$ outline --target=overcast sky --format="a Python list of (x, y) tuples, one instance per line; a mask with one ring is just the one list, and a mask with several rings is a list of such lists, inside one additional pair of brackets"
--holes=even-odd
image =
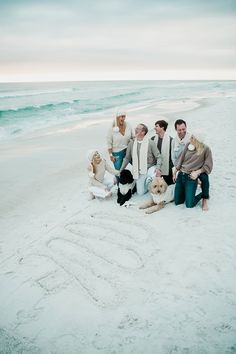
[(236, 0), (100, 0), (0, 0), (0, 81), (103, 79), (197, 79), (201, 78), (218, 79), (236, 79)]

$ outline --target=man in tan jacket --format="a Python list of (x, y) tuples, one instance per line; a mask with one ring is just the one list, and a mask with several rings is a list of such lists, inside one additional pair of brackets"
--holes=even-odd
[(129, 164), (127, 163), (132, 163), (132, 173), (134, 178), (136, 182), (137, 194), (142, 195), (146, 193), (148, 189), (146, 182), (148, 171), (152, 166), (156, 166), (155, 173), (156, 176), (160, 176), (161, 172), (160, 171), (161, 163), (162, 161), (160, 153), (155, 143), (149, 139), (147, 135), (148, 129), (145, 124), (140, 123), (135, 130), (135, 138), (129, 142), (126, 153), (125, 157), (122, 164), (121, 169), (122, 170)]

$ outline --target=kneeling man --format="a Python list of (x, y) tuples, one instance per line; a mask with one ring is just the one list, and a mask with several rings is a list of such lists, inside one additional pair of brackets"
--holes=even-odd
[(129, 142), (127, 149), (126, 154), (122, 164), (121, 169), (122, 170), (129, 164), (127, 163), (132, 163), (132, 171), (133, 177), (136, 182), (137, 194), (141, 195), (145, 194), (148, 190), (148, 186), (146, 182), (147, 177), (149, 169), (155, 166), (155, 174), (158, 178), (161, 174), (160, 169), (162, 160), (160, 153), (155, 142), (151, 140), (147, 137), (148, 129), (146, 125), (141, 123), (136, 127), (135, 132), (135, 138)]

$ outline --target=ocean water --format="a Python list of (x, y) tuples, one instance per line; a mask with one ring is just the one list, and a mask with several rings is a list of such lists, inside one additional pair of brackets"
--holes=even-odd
[(82, 120), (87, 118), (92, 115), (100, 120), (103, 114), (110, 114), (114, 115), (115, 109), (130, 109), (160, 101), (192, 98), (225, 93), (236, 92), (236, 81), (108, 81), (106, 82), (58, 82), (36, 83), (0, 83), (0, 140), (12, 139), (48, 126), (54, 126), (62, 123)]

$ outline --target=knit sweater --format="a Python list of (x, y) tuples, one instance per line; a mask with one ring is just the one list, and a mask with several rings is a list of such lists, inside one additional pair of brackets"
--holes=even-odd
[(118, 131), (119, 132), (114, 132), (113, 129), (113, 127), (110, 128), (107, 135), (107, 143), (108, 149), (112, 149), (113, 152), (118, 152), (123, 150), (126, 149), (131, 138), (133, 138), (133, 134), (131, 126), (127, 123), (126, 124), (125, 134), (123, 135)]
[(115, 175), (119, 175), (120, 172), (119, 171), (112, 168), (108, 162), (104, 159), (102, 159), (100, 163), (95, 165), (95, 172), (92, 177), (91, 171), (92, 173), (92, 165), (90, 165), (88, 166), (89, 176), (89, 185), (92, 186), (100, 187), (104, 188), (104, 184), (103, 183), (105, 172), (107, 171), (112, 174)]
[(190, 151), (188, 148), (189, 142), (185, 147), (183, 152), (180, 156), (176, 163), (176, 169), (188, 174), (189, 174), (193, 171), (200, 170), (200, 173), (206, 172), (204, 173), (210, 174), (212, 170), (213, 166), (212, 152), (211, 151), (209, 147), (205, 145), (205, 146), (202, 153), (198, 155), (197, 154), (196, 150)]
[(169, 173), (171, 172), (173, 165), (171, 157), (171, 150), (172, 142), (173, 138), (166, 133), (165, 133), (163, 138), (159, 138), (158, 134), (154, 136), (150, 139), (152, 140), (156, 143), (157, 147), (160, 152), (162, 159), (161, 170), (161, 174), (165, 176), (170, 174)]
[[(148, 143), (147, 160), (147, 168), (156, 165), (157, 170), (158, 169), (160, 169), (162, 161), (162, 159), (159, 151), (155, 142), (149, 139)], [(132, 162), (132, 154), (134, 141), (132, 140), (131, 140), (128, 145), (125, 158), (124, 159), (122, 164), (121, 169), (122, 170), (130, 163)], [(140, 148), (139, 143), (138, 145), (138, 149), (141, 149)], [(139, 150), (138, 151), (138, 156), (139, 154)]]

